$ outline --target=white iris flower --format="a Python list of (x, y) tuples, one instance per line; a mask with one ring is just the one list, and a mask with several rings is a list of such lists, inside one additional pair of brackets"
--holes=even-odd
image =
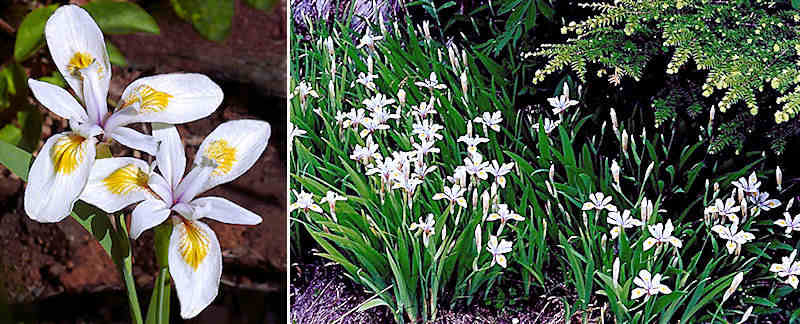
[(45, 35), (54, 63), (66, 81), (76, 94), (78, 100), (64, 89), (49, 83), (29, 79), (28, 84), (37, 100), (56, 115), (69, 120), (71, 130), (54, 135), (47, 139), (31, 167), (25, 192), (24, 205), (26, 213), (31, 219), (41, 222), (58, 222), (67, 216), (86, 185), (95, 163), (97, 136), (102, 134), (104, 142), (113, 140), (123, 145), (155, 155), (158, 143), (154, 137), (142, 134), (125, 126), (132, 123), (151, 122), (178, 124), (193, 121), (207, 116), (217, 108), (223, 99), (222, 90), (205, 75), (174, 73), (141, 78), (130, 84), (124, 91), (118, 105), (112, 114), (108, 112), (107, 97), (111, 73), (111, 68), (102, 32), (88, 13), (78, 6), (67, 5), (59, 8), (48, 20), (45, 27)]
[(778, 220), (773, 223), (779, 226), (785, 227), (785, 234), (789, 234), (793, 231), (800, 231), (800, 214), (796, 215), (793, 218), (788, 212), (784, 212), (784, 219)]
[(487, 246), (487, 250), (491, 253), (493, 257), (491, 265), (498, 264), (505, 269), (507, 266), (507, 262), (506, 258), (503, 254), (511, 252), (512, 250), (513, 243), (504, 239), (502, 239), (499, 243), (497, 237), (492, 235), (489, 239)]
[(793, 250), (789, 257), (784, 256), (781, 263), (772, 264), (770, 268), (770, 272), (774, 272), (780, 277), (788, 277), (784, 283), (791, 285), (795, 290), (799, 282), (798, 277), (800, 274), (800, 261), (794, 261), (797, 254), (797, 250)]
[(738, 254), (740, 250), (742, 245), (756, 238), (752, 233), (747, 232), (743, 230), (741, 231), (738, 230), (738, 223), (734, 222), (728, 227), (721, 225), (716, 225), (712, 227), (712, 231), (716, 232), (719, 236), (727, 241), (726, 246), (729, 254)]
[(549, 104), (553, 107), (553, 114), (557, 115), (565, 111), (566, 109), (579, 103), (577, 100), (571, 100), (569, 93), (569, 85), (565, 82), (562, 88), (562, 93), (560, 96), (549, 98), (547, 100)]
[(599, 211), (605, 209), (611, 212), (617, 211), (617, 207), (611, 204), (612, 196), (606, 196), (601, 192), (597, 192), (589, 195), (590, 201), (584, 203), (581, 209), (585, 211), (595, 209)]
[(639, 277), (634, 278), (634, 282), (638, 287), (633, 289), (631, 293), (631, 299), (636, 299), (645, 296), (645, 299), (658, 294), (669, 294), (673, 291), (665, 285), (661, 283), (662, 275), (658, 274), (651, 275), (647, 270), (642, 269), (639, 273)]
[(641, 221), (632, 217), (629, 210), (625, 210), (621, 213), (617, 212), (611, 212), (608, 214), (607, 221), (609, 224), (614, 226), (610, 232), (612, 239), (617, 238), (622, 230), (627, 228), (631, 228), (642, 225)]
[(666, 224), (659, 223), (652, 225), (648, 225), (648, 230), (652, 237), (646, 239), (643, 245), (644, 252), (648, 250), (657, 244), (670, 243), (678, 249), (682, 247), (682, 241), (676, 237), (672, 235), (674, 228), (671, 220), (667, 220)]
[(448, 200), (451, 204), (456, 203), (463, 208), (467, 208), (467, 201), (463, 196), (466, 190), (462, 188), (457, 184), (453, 184), (452, 188), (444, 186), (443, 193), (439, 193), (435, 194), (432, 198), (434, 200), (439, 200), (443, 199)]
[(223, 123), (208, 135), (199, 147), (192, 170), (185, 176), (186, 158), (182, 142), (176, 128), (170, 125), (153, 124), (153, 135), (161, 141), (155, 163), (160, 173), (152, 172), (145, 162), (134, 158), (111, 158), (97, 160), (81, 199), (110, 213), (140, 201), (132, 213), (130, 236), (135, 239), (143, 232), (162, 223), (172, 217), (173, 229), (169, 244), (169, 268), (180, 301), (182, 318), (192, 318), (212, 302), (217, 295), (222, 267), (222, 256), (219, 243), (213, 230), (199, 219), (208, 218), (230, 224), (255, 225), (261, 222), (261, 217), (224, 198), (216, 197), (196, 197), (200, 194), (216, 186), (236, 179), (252, 167), (265, 149), (270, 135), (270, 126), (267, 122), (252, 120), (237, 120)]

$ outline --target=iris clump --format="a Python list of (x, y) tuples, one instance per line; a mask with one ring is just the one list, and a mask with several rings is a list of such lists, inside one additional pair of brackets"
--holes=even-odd
[[(776, 164), (756, 154), (745, 155), (743, 164), (723, 164), (710, 158), (712, 142), (663, 130), (672, 123), (664, 120), (659, 129), (637, 117), (620, 117), (613, 107), (598, 108), (586, 100), (584, 86), (568, 75), (536, 95), (534, 107), (520, 108), (514, 87), (506, 84), (485, 56), (463, 39), (442, 43), (425, 28), (409, 21), (389, 29), (376, 26), (359, 35), (343, 26), (315, 25), (308, 39), (292, 38), (292, 68), (291, 127), (300, 130), (290, 143), (292, 255), (313, 254), (339, 265), (346, 276), (376, 296), (370, 307), (385, 307), (396, 322), (433, 322), (442, 309), (456, 309), (465, 305), (497, 305), (496, 312), (509, 316), (526, 310), (517, 302), (538, 300), (542, 295), (554, 294), (556, 282), (566, 286), (563, 307), (565, 317), (583, 320), (600, 317), (622, 323), (732, 322), (767, 316), (796, 297), (797, 267), (793, 257), (798, 243), (790, 237), (794, 223), (793, 199)], [(332, 201), (327, 197), (331, 192), (346, 199)]]

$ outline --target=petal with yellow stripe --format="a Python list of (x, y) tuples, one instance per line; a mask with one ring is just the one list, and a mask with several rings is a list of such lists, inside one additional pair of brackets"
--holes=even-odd
[(219, 243), (215, 234), (207, 225), (201, 222), (175, 217), (180, 220), (175, 223), (170, 239), (169, 248), (169, 270), (175, 284), (180, 306), (180, 313), (182, 318), (191, 318), (195, 316), (208, 306), (217, 296), (222, 267), (222, 258)]
[(155, 199), (148, 185), (150, 178), (150, 172), (148, 164), (144, 161), (136, 158), (122, 157), (118, 158), (109, 158), (97, 160), (92, 168), (87, 186), (81, 195), (80, 199), (109, 213), (116, 212), (130, 205), (148, 198)]
[(205, 157), (214, 161), (217, 166), (200, 192), (205, 191), (220, 184), (229, 182), (239, 177), (252, 167), (265, 150), (271, 133), (270, 125), (263, 121), (242, 119), (226, 122), (220, 125), (205, 138), (198, 150), (195, 160), (195, 166)]
[(31, 219), (41, 222), (57, 222), (69, 215), (75, 202), (79, 197), (87, 183), (92, 166), (95, 161), (95, 145), (98, 141), (93, 137), (85, 138), (73, 132), (66, 132), (50, 136), (34, 160), (29, 172), (27, 186), (25, 190), (24, 203), (25, 211)]
[(170, 124), (180, 124), (197, 120), (208, 116), (218, 108), (223, 99), (223, 93), (220, 87), (205, 75), (192, 73), (170, 73), (141, 78), (134, 81), (125, 89), (115, 111), (109, 118), (107, 122), (107, 128), (114, 128), (132, 123), (147, 122), (156, 122)]
[[(111, 68), (103, 35), (99, 27), (87, 11), (75, 5), (67, 5), (59, 7), (48, 20), (45, 26), (45, 36), (53, 61), (64, 78), (80, 99), (85, 100), (84, 96), (82, 71), (96, 73), (97, 86), (100, 92), (107, 93), (111, 76)], [(98, 64), (96, 69), (87, 70), (85, 69), (93, 64)]]

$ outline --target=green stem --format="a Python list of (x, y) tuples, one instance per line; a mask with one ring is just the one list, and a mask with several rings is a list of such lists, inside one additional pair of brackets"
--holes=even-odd
[(124, 213), (116, 215), (117, 230), (115, 232), (116, 240), (121, 244), (116, 244), (115, 253), (112, 253), (112, 256), (115, 260), (122, 273), (126, 288), (131, 312), (132, 322), (136, 324), (143, 324), (143, 320), (140, 307), (134, 278), (132, 272), (132, 254)]
[(156, 258), (159, 270), (149, 304), (146, 323), (149, 324), (169, 324), (169, 314), (171, 290), (170, 279), (170, 275), (168, 267), (168, 257), (169, 241), (172, 230), (172, 225), (168, 220), (155, 228), (155, 242)]
[(133, 323), (139, 324), (143, 324), (143, 320), (136, 290), (135, 282), (132, 273), (132, 263), (130, 258), (126, 258), (120, 268), (123, 274), (123, 277), (127, 291), (128, 298), (131, 310), (131, 315)]

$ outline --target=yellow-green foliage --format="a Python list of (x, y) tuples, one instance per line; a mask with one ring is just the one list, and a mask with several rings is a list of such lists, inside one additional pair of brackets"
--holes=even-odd
[(579, 23), (571, 22), (562, 28), (562, 33), (577, 35), (560, 44), (547, 44), (526, 56), (545, 57), (549, 62), (535, 74), (534, 83), (541, 82), (548, 75), (568, 67), (584, 79), (589, 64), (597, 64), (601, 76), (607, 69), (615, 71), (612, 79), (627, 76), (639, 81), (647, 64), (654, 55), (667, 55), (669, 59), (665, 73), (674, 74), (692, 60), (700, 70), (708, 72), (702, 91), (703, 96), (718, 98), (717, 106), (722, 113), (737, 104), (743, 104), (751, 114), (756, 115), (760, 108), (757, 98), (764, 97), (765, 84), (772, 87), (778, 94), (774, 108), (764, 106), (774, 112), (775, 122), (781, 123), (796, 116), (800, 109), (800, 70), (798, 66), (800, 47), (800, 14), (785, 3), (770, 1), (666, 1), (662, 0), (644, 1), (621, 0), (611, 4), (581, 4), (598, 11), (597, 15)]

